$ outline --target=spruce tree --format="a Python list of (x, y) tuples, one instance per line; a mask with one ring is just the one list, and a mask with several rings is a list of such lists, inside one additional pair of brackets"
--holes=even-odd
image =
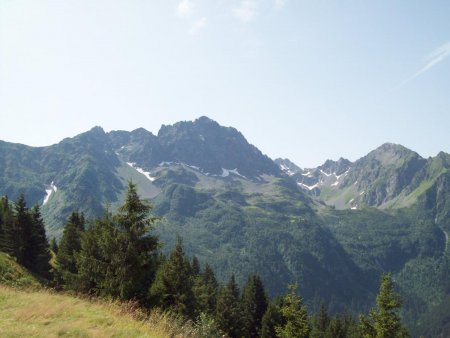
[(15, 238), (14, 215), (13, 211), (10, 205), (9, 200), (7, 196), (1, 198), (0, 203), (1, 214), (2, 224), (2, 231), (0, 235), (0, 251), (7, 253), (12, 256), (15, 256), (16, 252)]
[(32, 208), (31, 213), (31, 219), (32, 229), (31, 233), (30, 242), (27, 246), (29, 254), (31, 255), (31, 264), (29, 267), (30, 270), (45, 278), (49, 278), (51, 269), (50, 262), (51, 257), (45, 231), (45, 226), (41, 215), (39, 206), (36, 205)]
[(181, 240), (179, 239), (167, 260), (161, 265), (156, 274), (155, 280), (150, 289), (150, 295), (152, 300), (159, 306), (164, 309), (169, 309), (174, 312), (183, 316), (194, 319), (195, 309), (194, 297), (192, 289), (192, 281), (191, 268), (189, 262), (186, 258), (183, 251)]
[(285, 323), (281, 313), (280, 308), (281, 301), (282, 300), (278, 299), (273, 302), (270, 302), (262, 319), (261, 328), (261, 338), (276, 338), (277, 336), (275, 328), (278, 327), (282, 327)]
[(59, 276), (68, 288), (73, 288), (76, 283), (76, 275), (78, 270), (76, 264), (75, 253), (79, 252), (81, 247), (81, 233), (79, 223), (77, 223), (78, 217), (77, 212), (73, 212), (69, 218), (64, 228), (62, 237), (61, 238), (58, 249), (58, 253), (56, 257), (56, 261), (57, 271)]
[(71, 214), (68, 221), (69, 222), (75, 225), (79, 231), (84, 232), (85, 228), (85, 221), (84, 214), (79, 212), (80, 211), (75, 211), (71, 213)]
[(263, 284), (259, 276), (254, 274), (249, 277), (243, 289), (242, 301), (242, 305), (244, 325), (244, 332), (246, 337), (259, 337), (261, 332), (261, 324), (262, 318), (267, 308), (268, 303)]
[(400, 338), (409, 337), (409, 333), (402, 324), (399, 315), (399, 311), (401, 307), (401, 301), (398, 296), (394, 291), (394, 283), (389, 275), (383, 274), (381, 278), (381, 283), (379, 292), (376, 299), (376, 307), (372, 309), (368, 318), (360, 316), (361, 328), (364, 338)]
[(347, 312), (342, 313), (338, 315), (331, 319), (325, 336), (327, 338), (361, 338), (362, 336), (358, 324), (355, 320), (352, 315)]
[[(115, 215), (108, 211), (103, 218), (96, 219), (81, 240), (81, 248), (76, 255), (79, 285), (82, 290), (115, 297), (123, 300), (136, 299), (143, 303), (147, 301), (148, 288), (155, 273), (157, 260), (156, 253), (158, 245), (157, 238), (150, 233), (157, 218), (148, 216), (151, 206), (141, 201), (137, 193), (136, 186), (130, 182), (124, 203)], [(78, 218), (81, 224), (84, 224), (84, 217), (81, 213)], [(61, 252), (61, 242), (59, 249)]]
[(105, 218), (97, 220), (93, 223), (91, 227), (86, 230), (81, 238), (80, 248), (79, 252), (75, 253), (77, 272), (77, 284), (76, 289), (79, 291), (91, 294), (100, 295), (98, 294), (111, 295), (108, 287), (106, 275), (109, 263), (101, 252), (99, 243), (102, 243), (103, 235), (103, 231), (107, 232), (111, 231), (111, 225), (109, 221), (109, 217), (105, 215)]
[(158, 217), (149, 216), (152, 206), (142, 201), (138, 195), (136, 185), (129, 181), (129, 183), (124, 205), (120, 207), (117, 214), (113, 216), (112, 221), (114, 221), (116, 237), (110, 239), (111, 248), (116, 252), (110, 252), (109, 260), (111, 265), (110, 269), (113, 274), (109, 276), (114, 278), (111, 281), (118, 286), (119, 296), (122, 299), (126, 299), (137, 298), (142, 301), (147, 297), (147, 292), (149, 284), (154, 277), (156, 266), (156, 251), (158, 247), (158, 238), (150, 233)]
[(55, 237), (53, 236), (50, 241), (50, 250), (56, 255), (58, 251), (58, 245)]
[(321, 304), (318, 311), (313, 320), (313, 327), (311, 333), (311, 338), (325, 338), (326, 336), (327, 330), (330, 323), (330, 319), (328, 315), (327, 310), (323, 302)]
[(24, 194), (21, 194), (18, 198), (15, 204), (15, 208), (13, 234), (15, 250), (14, 251), (14, 255), (17, 259), (19, 263), (27, 267), (31, 266), (33, 257), (32, 256), (32, 250), (30, 250), (29, 246), (31, 242), (32, 232), (32, 223), (31, 219), (30, 214), (27, 207)]
[(192, 261), (191, 267), (192, 273), (192, 275), (195, 277), (200, 275), (200, 264), (196, 256), (193, 256)]
[(282, 306), (280, 311), (286, 324), (275, 328), (278, 337), (283, 338), (304, 338), (308, 337), (310, 329), (309, 328), (309, 321), (306, 306), (302, 303), (302, 299), (296, 294), (296, 285), (289, 285), (289, 291), (283, 298)]
[(218, 288), (218, 284), (214, 272), (207, 262), (202, 273), (194, 278), (193, 290), (197, 312), (200, 313), (214, 314), (216, 307), (216, 301)]
[(242, 314), (239, 293), (239, 289), (236, 283), (234, 275), (233, 274), (225, 287), (221, 287), (218, 293), (216, 308), (216, 321), (219, 327), (232, 338), (240, 338), (243, 334)]

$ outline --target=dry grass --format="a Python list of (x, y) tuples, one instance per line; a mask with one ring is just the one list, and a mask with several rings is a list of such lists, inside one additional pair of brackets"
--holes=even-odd
[(156, 311), (146, 314), (136, 308), (133, 303), (121, 304), (111, 301), (87, 300), (64, 294), (53, 293), (45, 290), (35, 291), (23, 291), (0, 285), (0, 334), (2, 338), (23, 337), (119, 337), (129, 338), (138, 337), (194, 337), (192, 325), (170, 315)]

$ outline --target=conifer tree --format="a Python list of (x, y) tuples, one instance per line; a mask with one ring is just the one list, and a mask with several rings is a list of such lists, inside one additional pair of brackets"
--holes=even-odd
[[(81, 250), (76, 256), (79, 284), (81, 289), (119, 298), (123, 300), (136, 299), (143, 303), (147, 301), (148, 287), (155, 273), (157, 260), (156, 251), (158, 244), (157, 238), (149, 233), (153, 228), (153, 224), (157, 218), (148, 216), (152, 206), (142, 202), (137, 193), (136, 186), (130, 181), (124, 205), (120, 207), (117, 213), (113, 214), (108, 211), (103, 218), (95, 220), (81, 242)], [(79, 217), (81, 224), (85, 223), (82, 213)], [(59, 249), (61, 252), (61, 243)]]
[(161, 265), (156, 274), (155, 280), (150, 289), (150, 295), (155, 303), (164, 309), (169, 309), (176, 313), (189, 318), (194, 318), (195, 306), (192, 288), (191, 268), (189, 262), (186, 258), (183, 251), (181, 240), (179, 239), (167, 260)]
[(238, 338), (242, 336), (243, 332), (242, 314), (239, 293), (239, 289), (236, 283), (234, 275), (233, 274), (225, 287), (221, 287), (218, 293), (216, 309), (216, 321), (219, 327), (232, 338)]
[(351, 314), (344, 312), (345, 313), (339, 314), (330, 320), (326, 334), (325, 338), (361, 338), (362, 336), (359, 328), (357, 323)]
[(79, 219), (77, 212), (73, 212), (69, 218), (64, 228), (58, 249), (58, 253), (56, 257), (56, 262), (58, 275), (66, 285), (66, 286), (70, 288), (74, 286), (77, 272), (77, 268), (75, 256), (75, 253), (79, 252), (81, 247), (81, 233), (79, 223), (77, 223)]
[(214, 314), (216, 307), (216, 300), (217, 296), (218, 284), (214, 272), (207, 262), (202, 273), (194, 279), (193, 290), (197, 312), (200, 313)]
[(26, 266), (27, 267), (31, 266), (32, 260), (32, 255), (28, 247), (31, 242), (32, 230), (32, 223), (31, 219), (26, 203), (24, 194), (21, 194), (18, 198), (15, 204), (14, 224), (13, 229), (14, 246), (15, 246), (14, 252), (14, 256), (17, 257), (18, 262)]
[(280, 310), (280, 299), (278, 299), (273, 302), (270, 302), (262, 319), (261, 328), (261, 338), (276, 338), (277, 336), (275, 328), (278, 327), (282, 327), (285, 323)]
[(304, 338), (308, 337), (310, 329), (309, 328), (309, 323), (308, 316), (306, 308), (304, 304), (302, 304), (302, 300), (296, 293), (296, 285), (289, 285), (289, 291), (283, 298), (282, 306), (280, 310), (285, 322), (284, 326), (277, 326), (275, 329), (278, 337), (283, 338)]
[(196, 256), (193, 256), (192, 261), (191, 267), (192, 273), (192, 275), (195, 277), (200, 275), (200, 264)]
[(97, 295), (102, 293), (105, 295), (110, 295), (110, 293), (106, 281), (106, 274), (108, 270), (108, 263), (101, 253), (99, 243), (103, 240), (102, 231), (108, 232), (112, 230), (109, 226), (111, 225), (110, 218), (107, 214), (104, 219), (96, 220), (91, 227), (86, 230), (81, 238), (80, 251), (75, 254), (77, 269), (77, 281), (76, 290)]
[(55, 254), (57, 254), (58, 250), (58, 245), (55, 237), (53, 236), (50, 241), (50, 250)]
[(16, 252), (15, 238), (14, 217), (13, 211), (10, 205), (9, 200), (7, 196), (1, 198), (0, 203), (1, 214), (2, 220), (2, 231), (0, 235), (0, 250), (13, 256), (15, 256)]
[(410, 337), (406, 329), (402, 324), (398, 313), (401, 307), (401, 301), (394, 291), (394, 283), (389, 275), (383, 274), (381, 278), (381, 283), (379, 292), (376, 299), (376, 307), (372, 309), (368, 318), (360, 315), (361, 329), (364, 338), (399, 338)]
[(0, 200), (0, 251), (4, 251), (2, 249), (3, 245), (4, 231), (4, 224), (3, 207), (3, 202), (1, 198)]
[(113, 283), (117, 284), (119, 289), (119, 298), (124, 299), (138, 298), (143, 301), (147, 296), (148, 285), (154, 276), (156, 268), (155, 266), (156, 258), (155, 254), (158, 247), (158, 238), (150, 233), (158, 217), (149, 216), (152, 206), (142, 201), (138, 195), (136, 185), (129, 181), (125, 202), (124, 205), (120, 207), (117, 214), (113, 216), (112, 220), (116, 228), (116, 237), (111, 239), (112, 248), (114, 248), (115, 252), (110, 252), (110, 267), (115, 276)]
[(76, 226), (76, 227), (79, 231), (84, 232), (85, 230), (85, 221), (84, 214), (79, 212), (80, 211), (73, 211), (69, 217), (68, 222), (71, 223)]
[(323, 302), (321, 304), (318, 311), (313, 320), (313, 327), (311, 333), (311, 338), (325, 338), (326, 336), (327, 330), (330, 323), (330, 319), (328, 315), (327, 310)]
[(262, 281), (258, 275), (253, 274), (249, 277), (243, 290), (242, 301), (242, 305), (244, 324), (244, 332), (246, 337), (259, 337), (261, 332), (261, 324), (262, 318), (267, 308), (268, 302)]
[(51, 267), (49, 263), (51, 257), (45, 231), (45, 226), (41, 215), (39, 206), (37, 205), (32, 208), (31, 213), (31, 219), (32, 229), (30, 239), (30, 241), (27, 246), (28, 253), (31, 257), (30, 258), (30, 264), (29, 269), (34, 272), (41, 276), (48, 278), (50, 277), (50, 271)]

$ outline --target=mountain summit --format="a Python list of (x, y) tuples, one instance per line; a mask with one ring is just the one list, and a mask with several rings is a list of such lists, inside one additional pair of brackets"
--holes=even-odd
[[(353, 163), (342, 158), (336, 161), (329, 160), (319, 167), (303, 169), (285, 158), (273, 161), (252, 145), (234, 128), (221, 126), (205, 116), (193, 121), (185, 121), (162, 127), (156, 135), (142, 128), (131, 131), (106, 131), (98, 127), (49, 147), (32, 147), (0, 141), (0, 195), (7, 195), (13, 201), (23, 192), (29, 205), (40, 204), (49, 235), (59, 236), (69, 214), (74, 210), (84, 212), (87, 219), (103, 214), (107, 208), (113, 210), (123, 203), (128, 180), (135, 183), (142, 198), (150, 200), (154, 207), (153, 212), (163, 218), (154, 230), (169, 249), (178, 235), (182, 237), (188, 253), (210, 263), (222, 281), (233, 272), (241, 285), (245, 277), (255, 272), (259, 273), (271, 295), (283, 293), (287, 284), (301, 282), (299, 291), (312, 306), (322, 300), (330, 305), (330, 312), (350, 305), (357, 309), (366, 308), (375, 293), (380, 272), (389, 272), (394, 275), (406, 300), (405, 313), (410, 324), (423, 323), (424, 314), (431, 317), (448, 303), (448, 277), (450, 269), (448, 259), (450, 224), (450, 155), (442, 152), (433, 158), (425, 159), (403, 146), (386, 143)], [(443, 324), (448, 322), (447, 311), (441, 311)], [(443, 304), (433, 301), (440, 298)]]
[(169, 126), (163, 125), (156, 136), (142, 129), (136, 130), (130, 133), (121, 131), (117, 132), (111, 132), (109, 136), (117, 152), (127, 161), (137, 163), (140, 167), (150, 168), (163, 163), (182, 163), (200, 168), (203, 172), (216, 175), (221, 175), (226, 171), (234, 170), (245, 177), (254, 177), (264, 174), (279, 176), (281, 172), (275, 163), (254, 146), (248, 143), (242, 134), (234, 128), (221, 126), (216, 122), (204, 116), (194, 121), (179, 122)]

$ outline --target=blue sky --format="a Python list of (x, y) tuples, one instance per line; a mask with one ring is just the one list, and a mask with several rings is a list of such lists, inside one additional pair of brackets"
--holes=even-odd
[(0, 139), (32, 145), (49, 145), (99, 125), (106, 130), (145, 128), (156, 133), (161, 125), (206, 115), (224, 125), (236, 127), (254, 144), (271, 157), (288, 157), (303, 167), (317, 166), (327, 159), (337, 159), (341, 156), (354, 160), (385, 142), (401, 143), (426, 157), (435, 155), (441, 150), (450, 152), (450, 1), (405, 1), (245, 0), (130, 0), (124, 1), (108, 0), (70, 1), (0, 0)]

